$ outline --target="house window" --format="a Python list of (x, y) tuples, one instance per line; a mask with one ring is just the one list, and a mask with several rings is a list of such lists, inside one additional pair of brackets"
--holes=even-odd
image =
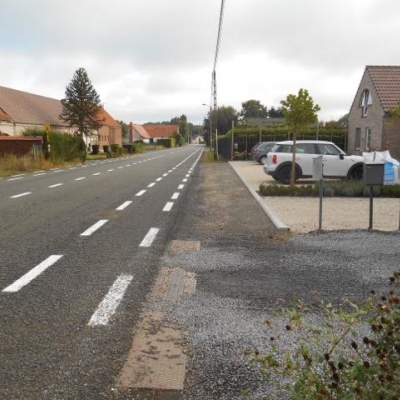
[(365, 149), (366, 151), (370, 151), (371, 149), (371, 144), (372, 132), (371, 128), (366, 128), (365, 133)]
[(361, 140), (361, 128), (356, 128), (355, 135), (355, 150), (360, 150)]
[(370, 93), (368, 89), (364, 90), (361, 97), (360, 106), (362, 109), (362, 117), (367, 117), (368, 112), (368, 108), (371, 104), (372, 106), (372, 98)]

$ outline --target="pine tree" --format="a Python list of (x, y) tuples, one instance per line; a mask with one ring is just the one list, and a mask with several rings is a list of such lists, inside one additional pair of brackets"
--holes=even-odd
[(101, 109), (100, 98), (93, 86), (84, 68), (80, 68), (76, 70), (72, 79), (68, 86), (66, 87), (65, 98), (61, 100), (63, 108), (59, 118), (68, 124), (70, 128), (75, 128), (75, 133), (76, 135), (89, 137), (96, 133), (96, 132), (102, 125), (103, 120), (98, 116)]

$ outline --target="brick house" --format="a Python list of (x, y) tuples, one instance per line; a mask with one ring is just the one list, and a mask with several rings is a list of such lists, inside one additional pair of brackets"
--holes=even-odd
[(392, 157), (396, 159), (400, 159), (400, 117), (393, 117), (390, 113), (399, 105), (400, 99), (400, 66), (366, 66), (365, 70), (349, 113), (348, 138), (348, 144), (347, 148), (349, 154), (361, 154), (366, 151), (372, 151), (376, 149), (382, 150), (389, 150)]
[[(0, 86), (0, 135), (17, 136), (21, 136), (24, 130), (28, 128), (36, 128), (43, 129), (45, 124), (49, 124), (53, 131), (64, 132), (72, 134), (73, 132), (64, 121), (60, 120), (59, 116), (62, 110), (62, 105), (60, 100), (3, 87)], [(102, 107), (99, 117), (103, 120), (103, 125), (93, 137), (85, 140), (86, 144), (98, 144), (101, 146), (115, 144), (122, 145), (122, 129), (118, 122), (113, 118)]]

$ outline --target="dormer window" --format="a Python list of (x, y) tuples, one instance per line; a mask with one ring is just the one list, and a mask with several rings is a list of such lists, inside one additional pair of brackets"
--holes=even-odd
[(368, 109), (369, 106), (372, 105), (372, 97), (368, 89), (365, 89), (362, 94), (361, 99), (360, 106), (362, 109), (362, 117), (367, 117)]

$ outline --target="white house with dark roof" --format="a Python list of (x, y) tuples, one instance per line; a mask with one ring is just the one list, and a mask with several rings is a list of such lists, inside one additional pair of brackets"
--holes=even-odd
[(389, 150), (392, 157), (396, 159), (400, 159), (400, 117), (392, 117), (391, 112), (399, 106), (400, 98), (400, 66), (366, 66), (365, 70), (349, 113), (348, 138), (348, 142), (347, 149), (349, 154), (361, 154), (366, 151), (372, 151), (376, 149), (382, 150)]

